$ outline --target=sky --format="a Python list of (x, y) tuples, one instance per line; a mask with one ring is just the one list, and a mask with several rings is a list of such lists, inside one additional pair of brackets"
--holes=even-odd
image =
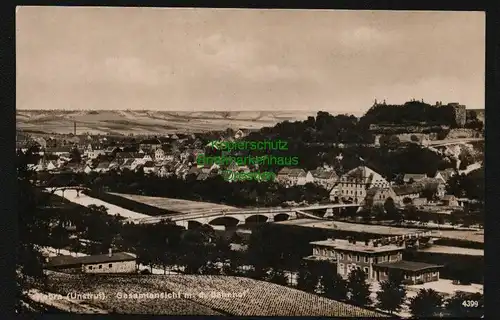
[(360, 113), (372, 106), (375, 99), (393, 104), (403, 103), (413, 98), (431, 103), (459, 102), (472, 109), (484, 109), (485, 73), (485, 16), (483, 12), (469, 12), (286, 10), (163, 8), (43, 7), (22, 7), (16, 9), (16, 91), (18, 109), (140, 109), (174, 111), (212, 111), (297, 110)]

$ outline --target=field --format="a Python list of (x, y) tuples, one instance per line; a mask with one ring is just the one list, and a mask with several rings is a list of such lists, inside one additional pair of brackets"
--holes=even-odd
[(179, 199), (158, 197), (154, 197), (137, 195), (127, 194), (113, 193), (109, 193), (109, 194), (120, 197), (137, 202), (162, 209), (172, 211), (170, 212), (188, 213), (200, 211), (213, 210), (234, 210), (238, 208), (234, 207), (223, 205), (205, 202), (192, 201)]
[(226, 112), (171, 112), (138, 110), (90, 111), (92, 110), (78, 111), (50, 110), (17, 110), (16, 115), (17, 129), (34, 130), (49, 133), (66, 133), (73, 132), (73, 123), (77, 123), (77, 133), (87, 132), (97, 134), (168, 134), (174, 132), (202, 132), (216, 130), (224, 130), (228, 128), (239, 129), (257, 129), (268, 126), (273, 126), (277, 123), (287, 120), (291, 121), (304, 120), (309, 116), (315, 116), (316, 112), (306, 111), (286, 111), (282, 112), (268, 111)]
[[(49, 272), (49, 289), (63, 295), (74, 292), (97, 293), (101, 292), (105, 294), (105, 298), (101, 300), (96, 299), (86, 301), (96, 307), (121, 313), (176, 315), (215, 315), (219, 314), (238, 316), (313, 316), (358, 317), (376, 317), (385, 316), (378, 313), (286, 287), (245, 278), (220, 276), (172, 275), (167, 276), (157, 275), (142, 276), (136, 275), (111, 275), (107, 276), (73, 275)], [(162, 293), (172, 292), (180, 293), (183, 298), (143, 298), (123, 299), (116, 295), (120, 293)]]

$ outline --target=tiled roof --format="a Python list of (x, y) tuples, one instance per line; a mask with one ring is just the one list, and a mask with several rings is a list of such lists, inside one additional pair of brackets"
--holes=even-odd
[(291, 177), (299, 177), (306, 176), (307, 173), (302, 169), (298, 168), (283, 168), (283, 169), (279, 171), (278, 175), (285, 175)]
[(351, 181), (355, 181), (357, 183), (366, 184), (370, 184), (372, 181), (376, 173), (375, 171), (371, 169), (366, 166), (360, 166), (358, 167), (353, 169), (348, 172), (344, 175), (343, 174), (342, 179), (347, 180), (347, 182)]
[(334, 179), (338, 177), (334, 171), (328, 171), (320, 169), (315, 169), (317, 170), (312, 170), (311, 173), (312, 174), (314, 178), (321, 179)]
[(49, 267), (57, 267), (72, 266), (86, 264), (91, 264), (104, 263), (124, 261), (132, 261), (137, 259), (135, 257), (127, 253), (122, 252), (118, 252), (111, 255), (107, 254), (77, 257), (69, 256), (58, 256), (50, 258), (46, 265)]
[(110, 164), (109, 162), (102, 162), (98, 164), (97, 168), (102, 168), (100, 169), (104, 168), (108, 168)]
[(404, 181), (410, 181), (408, 180), (413, 179), (415, 181), (422, 180), (420, 179), (424, 179), (428, 176), (425, 174), (405, 174), (404, 177)]

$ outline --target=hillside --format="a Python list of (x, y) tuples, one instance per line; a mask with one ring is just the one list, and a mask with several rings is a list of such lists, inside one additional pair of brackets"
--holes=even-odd
[[(114, 310), (118, 313), (127, 314), (198, 315), (214, 315), (218, 314), (238, 316), (316, 316), (359, 317), (384, 317), (382, 314), (318, 296), (294, 289), (270, 283), (245, 278), (225, 276), (173, 275), (164, 276), (160, 275), (72, 275), (60, 273), (49, 272), (49, 289), (64, 296), (71, 292), (101, 293), (105, 295), (104, 299), (85, 300), (91, 306), (105, 310)], [(132, 294), (155, 294), (180, 293), (181, 297), (176, 296), (166, 297), (148, 297), (130, 296), (125, 300), (123, 293)]]
[(307, 111), (286, 111), (280, 112), (270, 111), (200, 112), (173, 112), (138, 110), (112, 110), (102, 111), (92, 110), (76, 111), (54, 110), (18, 110), (16, 114), (17, 128), (27, 131), (31, 130), (49, 133), (72, 133), (75, 121), (77, 128), (77, 134), (84, 132), (106, 134), (168, 134), (174, 132), (201, 132), (213, 130), (224, 130), (228, 128), (239, 129), (257, 129), (267, 126), (273, 126), (277, 123), (287, 120), (291, 121), (304, 120), (309, 116), (315, 116), (317, 112)]

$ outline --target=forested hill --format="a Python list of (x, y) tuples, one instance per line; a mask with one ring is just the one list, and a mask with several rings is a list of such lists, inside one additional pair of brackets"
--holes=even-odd
[(409, 101), (402, 105), (380, 104), (376, 104), (369, 109), (361, 119), (361, 121), (372, 124), (407, 125), (417, 125), (421, 124), (428, 125), (440, 125), (453, 126), (456, 124), (455, 119), (454, 110), (452, 106), (447, 105), (435, 106), (419, 101)]

